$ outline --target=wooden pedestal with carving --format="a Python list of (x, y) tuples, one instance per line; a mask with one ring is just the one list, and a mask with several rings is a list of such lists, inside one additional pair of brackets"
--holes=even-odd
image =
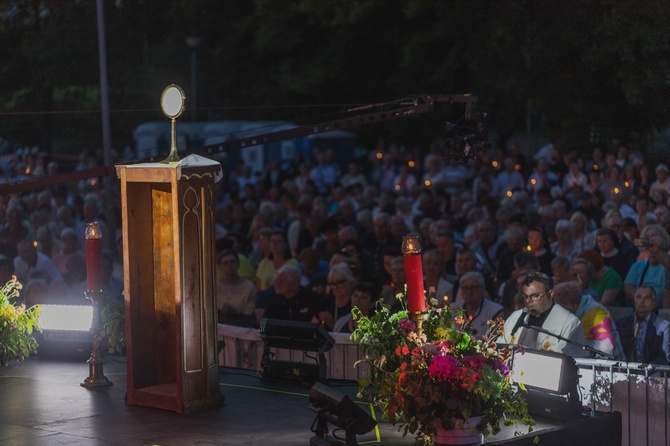
[(184, 413), (209, 409), (223, 403), (218, 377), (214, 254), (214, 183), (221, 164), (193, 154), (176, 164), (149, 163), (116, 167), (121, 182), (127, 359), (127, 404), (154, 407)]

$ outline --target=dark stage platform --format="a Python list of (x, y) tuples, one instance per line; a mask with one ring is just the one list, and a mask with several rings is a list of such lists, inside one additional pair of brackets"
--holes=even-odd
[[(309, 445), (315, 413), (310, 410), (308, 398), (310, 386), (288, 381), (267, 382), (257, 372), (237, 369), (220, 368), (220, 388), (225, 397), (225, 405), (212, 410), (186, 415), (142, 406), (127, 406), (124, 401), (126, 390), (126, 358), (110, 356), (104, 366), (104, 372), (114, 386), (91, 389), (79, 386), (88, 375), (88, 365), (82, 361), (64, 361), (35, 357), (0, 369), (0, 444), (37, 446), (70, 445), (159, 445), (163, 446), (178, 445)], [(621, 445), (621, 423), (619, 414), (604, 414), (565, 425), (540, 422), (536, 428), (542, 445)], [(396, 428), (380, 422), (378, 428), (358, 438), (358, 444), (413, 445), (413, 437), (403, 438)], [(499, 436), (486, 438), (486, 444), (534, 445), (534, 434), (515, 439), (511, 430)], [(356, 391), (355, 382), (329, 382), (329, 387), (353, 397)], [(370, 414), (371, 406), (361, 401), (361, 407)]]

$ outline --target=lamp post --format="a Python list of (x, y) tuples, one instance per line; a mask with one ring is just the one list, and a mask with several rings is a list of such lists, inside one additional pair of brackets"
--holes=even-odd
[(191, 90), (190, 94), (191, 100), (191, 121), (195, 122), (196, 120), (197, 107), (196, 105), (197, 77), (197, 49), (201, 43), (202, 39), (200, 37), (193, 35), (189, 35), (186, 39), (187, 46), (191, 49)]

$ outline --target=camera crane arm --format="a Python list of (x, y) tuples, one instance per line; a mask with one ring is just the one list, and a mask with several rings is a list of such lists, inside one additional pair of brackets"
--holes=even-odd
[[(438, 94), (432, 95), (428, 94), (412, 96), (402, 100), (365, 105), (348, 109), (345, 113), (358, 113), (369, 110), (382, 109), (363, 114), (358, 114), (322, 123), (299, 126), (295, 128), (251, 137), (228, 141), (223, 143), (206, 146), (204, 148), (189, 152), (210, 155), (242, 149), (257, 145), (269, 143), (337, 130), (342, 130), (355, 127), (409, 117), (433, 112), (437, 103), (465, 103), (465, 119), (473, 119), (477, 97), (469, 94), (458, 95)], [(7, 184), (0, 185), (0, 197), (60, 184), (109, 175), (115, 175), (116, 170), (114, 165), (100, 167)], [(135, 164), (143, 162), (156, 162), (160, 157), (156, 156), (125, 162), (119, 164)]]

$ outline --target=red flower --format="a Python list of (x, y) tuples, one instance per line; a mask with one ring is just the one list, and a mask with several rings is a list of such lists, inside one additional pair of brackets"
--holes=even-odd
[(397, 356), (405, 356), (409, 354), (410, 352), (409, 347), (406, 345), (402, 345), (404, 346), (399, 346), (397, 347), (395, 352)]

